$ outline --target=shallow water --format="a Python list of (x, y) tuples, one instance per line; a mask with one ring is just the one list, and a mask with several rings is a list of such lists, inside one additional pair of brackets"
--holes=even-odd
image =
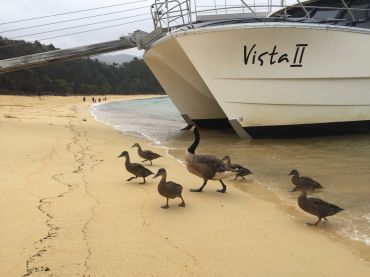
[[(314, 193), (314, 197), (318, 197), (342, 207), (346, 210), (329, 219), (332, 229), (349, 239), (360, 242), (370, 253), (370, 135), (358, 135), (301, 139), (241, 140), (230, 130), (217, 131), (213, 130), (201, 130), (201, 142), (198, 149), (198, 153), (211, 153), (221, 158), (225, 155), (230, 155), (232, 163), (239, 163), (250, 169), (254, 174), (251, 180), (271, 191), (285, 204), (295, 206), (298, 194), (288, 192), (293, 186), (288, 175), (291, 169), (297, 169), (304, 176), (308, 176), (321, 183), (324, 189)], [(193, 140), (192, 132), (180, 131), (186, 124), (173, 104), (168, 97), (148, 99), (116, 102), (92, 106), (91, 110), (96, 119), (104, 122), (125, 133), (136, 136), (144, 137), (156, 145), (168, 148), (170, 154), (182, 161), (185, 150)], [(313, 216), (311, 221), (317, 221)]]

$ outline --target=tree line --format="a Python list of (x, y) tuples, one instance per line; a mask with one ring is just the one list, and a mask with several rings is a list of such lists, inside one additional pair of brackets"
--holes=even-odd
[[(101, 62), (96, 59), (86, 58), (82, 59), (51, 64), (38, 67), (0, 74), (0, 93), (15, 94), (40, 94), (63, 95), (79, 95), (83, 94), (88, 95), (101, 94), (122, 94), (163, 93), (163, 90), (159, 83), (142, 59), (135, 58), (131, 61), (120, 64), (109, 65)], [(44, 45), (39, 42), (27, 42), (20, 40), (11, 40), (0, 36), (0, 59), (5, 59), (42, 52), (57, 50), (52, 44), (48, 45)], [(8, 47), (2, 47), (10, 44), (19, 44)]]

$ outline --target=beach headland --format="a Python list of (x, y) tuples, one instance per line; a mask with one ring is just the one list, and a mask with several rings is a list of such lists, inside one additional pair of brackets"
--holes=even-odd
[[(362, 260), (345, 245), (328, 237), (320, 228), (306, 227), (305, 222), (313, 219), (303, 212), (299, 214), (300, 220), (293, 220), (273, 201), (256, 196), (258, 190), (253, 183), (244, 192), (229, 181), (227, 194), (216, 193), (219, 183), (210, 181), (202, 193), (190, 193), (189, 188), (198, 187), (203, 181), (191, 174), (176, 160), (166, 155), (163, 149), (151, 147), (145, 141), (122, 134), (108, 126), (94, 120), (89, 111), (90, 102), (82, 103), (82, 97), (59, 97), (53, 96), (31, 97), (1, 95), (0, 100), (0, 177), (0, 276), (271, 276), (370, 276), (370, 266)], [(183, 196), (187, 206), (183, 208), (177, 206), (179, 199), (170, 201), (170, 209), (166, 210), (160, 208), (166, 200), (157, 193), (158, 179), (147, 178), (147, 184), (140, 186), (141, 179), (125, 182), (131, 175), (124, 170), (123, 160), (116, 157), (124, 150), (128, 150), (133, 161), (140, 161), (136, 151), (131, 147), (137, 141), (147, 148), (159, 153), (164, 157), (154, 161), (151, 169), (154, 173), (161, 167), (167, 168), (168, 178), (184, 186)], [(139, 96), (108, 96), (108, 100), (137, 98)]]

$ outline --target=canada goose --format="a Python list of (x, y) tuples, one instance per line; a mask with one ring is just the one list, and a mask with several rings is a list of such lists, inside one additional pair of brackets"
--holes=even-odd
[(124, 157), (126, 158), (125, 165), (126, 170), (136, 176), (131, 178), (127, 179), (127, 181), (131, 181), (131, 180), (139, 177), (143, 177), (144, 182), (139, 184), (145, 184), (146, 182), (145, 177), (146, 177), (154, 173), (149, 170), (142, 165), (137, 163), (131, 163), (130, 160), (129, 155), (127, 151), (123, 151), (117, 158)]
[[(300, 177), (298, 171), (294, 169), (294, 170), (291, 171), (288, 176), (293, 175), (292, 179), (291, 180), (293, 184), (297, 187), (298, 186), (303, 187), (307, 189), (313, 190), (315, 189), (322, 188), (322, 187), (318, 182), (314, 180), (309, 177), (303, 177), (305, 176)], [(294, 188), (289, 192), (296, 191), (296, 188)]]
[(229, 156), (227, 155), (221, 160), (223, 161), (227, 164), (231, 166), (235, 171), (236, 169), (236, 174), (234, 179), (232, 180), (235, 181), (238, 177), (242, 177), (245, 180), (244, 176), (246, 176), (250, 174), (252, 174), (252, 172), (248, 169), (238, 164), (231, 164), (231, 161)]
[(151, 165), (152, 165), (152, 160), (156, 159), (163, 156), (153, 152), (150, 150), (142, 150), (141, 146), (137, 143), (136, 143), (131, 147), (137, 147), (138, 149), (138, 154), (140, 157), (146, 159), (141, 162), (149, 161), (147, 160), (149, 160)]
[(327, 202), (318, 198), (315, 198), (307, 197), (307, 187), (298, 186), (293, 190), (295, 191), (300, 190), (302, 191), (299, 197), (298, 198), (298, 204), (300, 208), (308, 213), (309, 213), (318, 217), (318, 220), (314, 223), (307, 223), (307, 225), (312, 226), (317, 226), (319, 222), (323, 219), (327, 220), (326, 218), (327, 216), (331, 216), (335, 214), (344, 210), (338, 206), (335, 205)]
[(168, 204), (169, 198), (174, 199), (178, 197), (183, 201), (179, 204), (179, 207), (185, 207), (185, 203), (183, 198), (181, 194), (182, 194), (182, 189), (184, 188), (180, 185), (174, 182), (170, 181), (166, 181), (167, 174), (165, 169), (161, 167), (153, 178), (160, 176), (162, 177), (158, 185), (158, 191), (160, 195), (167, 198), (167, 200), (166, 205), (160, 207), (164, 209), (170, 208)]
[(197, 189), (190, 189), (191, 192), (202, 192), (203, 188), (207, 184), (208, 180), (218, 180), (222, 185), (222, 189), (216, 191), (224, 194), (226, 191), (226, 185), (221, 180), (234, 174), (235, 174), (235, 170), (233, 170), (230, 166), (226, 164), (220, 159), (214, 156), (210, 155), (199, 155), (195, 154), (195, 150), (198, 145), (200, 140), (200, 136), (198, 128), (195, 126), (193, 126), (194, 130), (194, 135), (195, 137), (193, 142), (187, 150), (185, 158), (188, 171), (202, 178), (204, 181), (203, 185)]

